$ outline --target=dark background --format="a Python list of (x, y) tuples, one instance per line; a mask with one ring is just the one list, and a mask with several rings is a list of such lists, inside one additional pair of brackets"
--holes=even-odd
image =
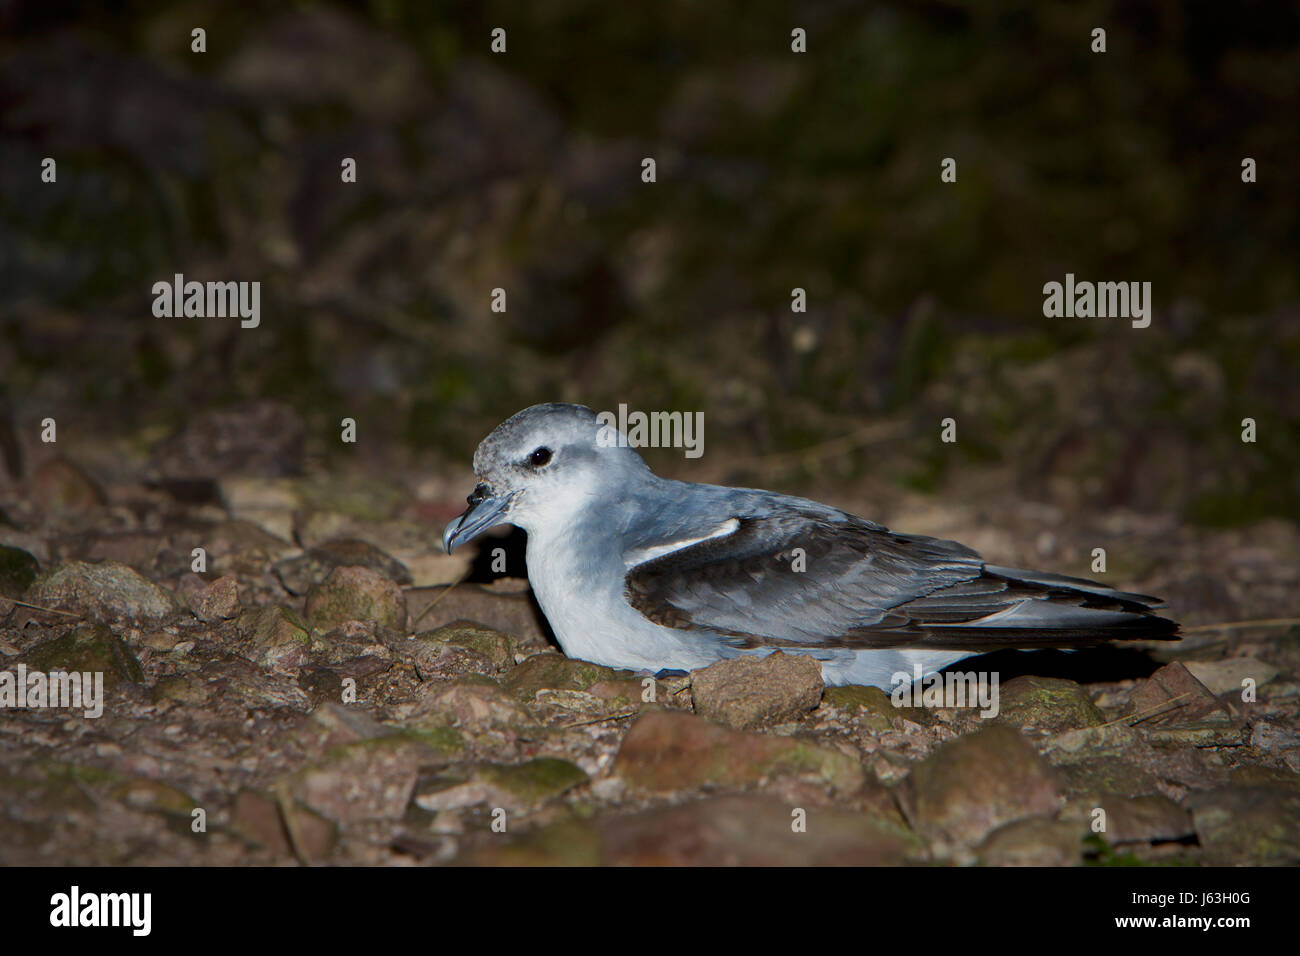
[[(0, 2), (0, 668), (102, 672), (107, 680), (102, 720), (51, 707), (6, 710), (0, 720), (0, 864), (662, 864), (1287, 864), (1300, 859), (1300, 524), (1300, 269), (1296, 161), (1300, 124), (1300, 7), (1293, 3), (740, 3), (723, 0), (474, 2), (69, 4)], [(1072, 652), (1005, 652), (963, 665), (1001, 676), (1001, 729), (970, 708), (896, 708), (881, 689), (757, 682), (735, 698), (748, 706), (799, 700), (768, 732), (734, 732), (711, 722), (709, 678), (666, 678), (648, 705), (639, 678), (554, 654), (527, 590), (517, 531), (502, 580), (485, 584), (502, 531), (446, 556), (439, 537), (473, 485), (470, 454), (497, 422), (525, 406), (548, 400), (705, 414), (704, 457), (647, 449), (661, 474), (804, 493), (904, 531), (961, 540), (998, 564), (1076, 574), (1166, 598), (1182, 641)], [(1044, 318), (1042, 286), (1069, 273), (1084, 281), (1151, 282), (1156, 313), (1146, 330), (1123, 319)], [(154, 318), (152, 286), (178, 273), (196, 281), (261, 282), (261, 327), (243, 330), (237, 318)], [(488, 829), (496, 805), (512, 807), (506, 840)], [(1095, 807), (1114, 811), (1104, 840), (1090, 826)], [(801, 756), (783, 772), (766, 756), (788, 746)], [(791, 829), (791, 807), (811, 808), (807, 833)], [(204, 839), (191, 829), (195, 807), (212, 812)], [(357, 159), (358, 183), (340, 183), (342, 158)], [(791, 313), (791, 288), (807, 289), (808, 313)], [(45, 156), (58, 159), (57, 184), (39, 181)], [(808, 53), (790, 52), (794, 26), (808, 30)], [(1092, 28), (1107, 29), (1108, 53), (1090, 52)], [(496, 26), (508, 30), (508, 53), (488, 51)], [(1241, 182), (1242, 157), (1257, 160), (1258, 183)], [(207, 29), (207, 53), (190, 52), (193, 27)], [(943, 158), (957, 159), (957, 183), (940, 182)], [(658, 160), (658, 182), (640, 181), (645, 156)], [(508, 291), (507, 313), (489, 310), (495, 287)], [(1258, 441), (1241, 442), (1242, 418), (1256, 420)]]
[[(1045, 526), (1074, 543), (1037, 542), (1038, 562), (1083, 573), (1105, 523), (1125, 514), (1142, 541), (1118, 557), (1129, 577), (1171, 586), (1222, 550), (1212, 529), (1242, 529), (1234, 543), (1292, 549), (1300, 453), (1297, 154), (1300, 125), (1300, 8), (1288, 3), (827, 3), (812, 5), (670, 2), (389, 3), (112, 4), (0, 3), (0, 364), (9, 466), (3, 501), (11, 524), (21, 525), (38, 483), (40, 419), (60, 421), (59, 454), (106, 491), (157, 470), (159, 441), (203, 412), (256, 398), (280, 401), (302, 422), (303, 458), (288, 456), (283, 470), (359, 475), (394, 484), (394, 508), (418, 498), (432, 524), (457, 511), (473, 447), (500, 419), (538, 400), (705, 412), (705, 458), (650, 450), (652, 465), (672, 475), (817, 494), (876, 518), (967, 538), (1009, 561)], [(1044, 319), (1042, 285), (1069, 272), (1082, 280), (1151, 281), (1156, 313), (1148, 330), (1117, 319)], [(236, 319), (153, 318), (151, 285), (178, 272), (193, 280), (261, 280), (261, 327), (244, 331)], [(358, 420), (358, 445), (337, 441), (342, 417)], [(58, 184), (39, 183), (41, 157), (58, 159)], [(341, 157), (357, 159), (358, 183), (339, 183)], [(490, 30), (508, 30), (508, 54), (489, 53)], [(938, 442), (940, 419), (957, 419), (958, 443)], [(807, 29), (809, 53), (790, 52), (791, 27)], [(808, 290), (807, 314), (790, 313), (792, 287)], [(1108, 53), (1089, 52), (1093, 27), (1107, 28)], [(658, 159), (658, 183), (641, 183), (642, 157)], [(207, 53), (189, 52), (192, 27), (207, 29)], [(940, 183), (940, 161), (957, 159), (958, 183)], [(492, 288), (507, 289), (508, 313), (489, 311)], [(1257, 159), (1258, 183), (1241, 182), (1242, 157)], [(1245, 416), (1259, 422), (1256, 445), (1239, 440)], [(1185, 545), (1176, 557), (1160, 550), (1176, 534)]]

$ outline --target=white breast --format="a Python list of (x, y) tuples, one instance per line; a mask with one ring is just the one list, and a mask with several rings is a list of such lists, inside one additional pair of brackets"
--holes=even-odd
[(663, 669), (688, 669), (707, 665), (721, 657), (718, 645), (681, 630), (663, 627), (650, 621), (629, 605), (623, 595), (624, 569), (615, 554), (593, 564), (588, 555), (578, 562), (571, 541), (530, 534), (527, 557), (529, 579), (540, 606), (566, 655), (614, 667), (655, 671)]

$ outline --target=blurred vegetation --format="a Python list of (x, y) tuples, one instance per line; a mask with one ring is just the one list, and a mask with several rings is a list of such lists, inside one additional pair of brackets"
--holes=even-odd
[[(941, 490), (966, 468), (1003, 464), (1015, 471), (1015, 493), (1067, 503), (1173, 509), (1191, 520), (1227, 525), (1294, 511), (1300, 467), (1300, 216), (1294, 158), (1300, 151), (1300, 7), (1284, 3), (832, 3), (782, 6), (684, 0), (617, 6), (581, 0), (438, 3), (377, 0), (352, 4), (125, 3), (90, 12), (56, 2), (0, 5), (0, 163), (6, 184), (0, 202), (0, 372), (20, 412), (50, 408), (126, 431), (177, 424), (195, 409), (258, 395), (289, 401), (316, 427), (353, 415), (375, 436), (464, 460), (494, 422), (537, 400), (705, 410), (711, 456), (783, 451), (831, 439), (876, 418), (904, 422), (903, 437), (836, 462), (846, 479), (869, 469), (921, 490)], [(262, 281), (262, 327), (243, 331), (235, 320), (154, 319), (150, 286), (179, 272), (188, 278)], [(1044, 319), (1041, 286), (1070, 272), (1082, 280), (1151, 281), (1157, 312), (1149, 330), (1118, 320)], [(58, 158), (58, 186), (38, 184), (41, 157)], [(937, 443), (940, 418), (958, 419), (958, 444)], [(339, 183), (341, 157), (357, 158), (359, 182)], [(489, 54), (489, 31), (507, 29), (508, 54)], [(1258, 445), (1240, 443), (1240, 420), (1259, 421)], [(792, 27), (808, 30), (808, 54), (790, 53)], [(808, 290), (808, 313), (790, 313), (792, 287)], [(1241, 183), (1242, 157), (1257, 159), (1259, 183)], [(940, 160), (957, 159), (958, 183), (940, 183)], [(207, 29), (207, 53), (190, 53), (192, 27)], [(1108, 53), (1092, 54), (1090, 31), (1107, 28)], [(644, 156), (657, 158), (658, 183), (640, 182)], [(507, 289), (508, 312), (489, 311), (492, 288)]]

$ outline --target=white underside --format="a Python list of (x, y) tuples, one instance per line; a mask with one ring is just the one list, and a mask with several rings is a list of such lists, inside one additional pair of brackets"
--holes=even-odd
[[(529, 538), (528, 557), (529, 579), (541, 607), (565, 655), (617, 668), (648, 671), (697, 669), (720, 660), (746, 654), (767, 655), (772, 649), (742, 650), (726, 645), (714, 634), (664, 627), (649, 620), (625, 601), (621, 574), (614, 581), (589, 579), (573, 569), (583, 566), (570, 553), (566, 541), (548, 541), (544, 536), (535, 534)], [(918, 664), (923, 676), (971, 655), (965, 652), (894, 649), (866, 651), (782, 648), (787, 653), (808, 653), (821, 661), (823, 677), (828, 685), (850, 684), (876, 686), (889, 689), (897, 685), (895, 675), (902, 673), (912, 677)]]

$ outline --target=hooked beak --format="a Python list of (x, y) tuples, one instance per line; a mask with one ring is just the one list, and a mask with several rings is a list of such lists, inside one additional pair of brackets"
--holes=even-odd
[(469, 506), (462, 515), (448, 524), (443, 535), (443, 547), (450, 555), (458, 545), (470, 540), (482, 532), (504, 521), (504, 515), (513, 498), (513, 494), (495, 495), (487, 484), (479, 483), (467, 499)]

